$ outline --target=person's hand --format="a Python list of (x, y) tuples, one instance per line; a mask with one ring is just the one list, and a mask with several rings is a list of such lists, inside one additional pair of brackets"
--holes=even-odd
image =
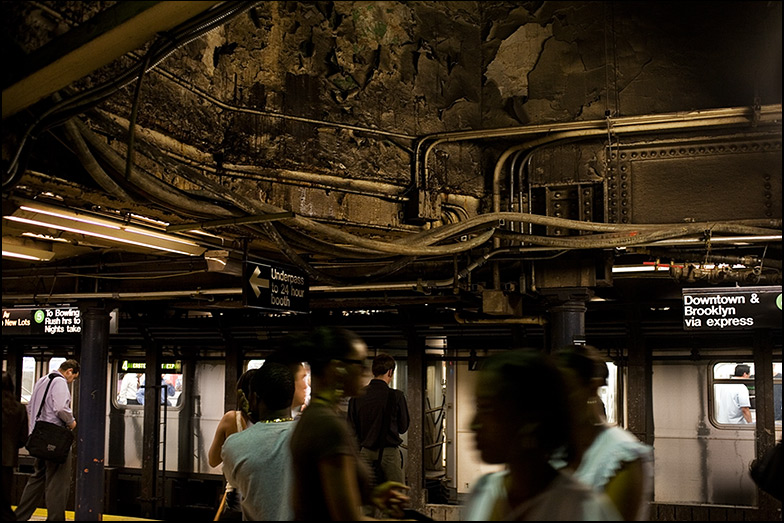
[(376, 506), (390, 516), (400, 518), (404, 516), (403, 507), (411, 499), (403, 492), (411, 488), (399, 482), (388, 481), (376, 487), (373, 491), (371, 499)]

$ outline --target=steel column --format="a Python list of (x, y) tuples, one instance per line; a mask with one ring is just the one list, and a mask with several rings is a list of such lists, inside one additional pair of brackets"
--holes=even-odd
[(425, 362), (425, 344), (417, 335), (415, 327), (410, 326), (405, 329), (408, 348), (408, 381), (407, 396), (411, 422), (408, 432), (408, 460), (406, 474), (410, 490), (408, 494), (411, 500), (411, 508), (422, 511), (427, 501), (425, 492), (424, 455), (424, 436), (425, 410), (424, 406), (426, 381)]
[(76, 477), (75, 520), (80, 521), (100, 521), (104, 508), (104, 467), (106, 420), (107, 360), (110, 317), (109, 312), (104, 305), (92, 305), (82, 306), (81, 316), (82, 320), (80, 365), (81, 369), (78, 377), (79, 391), (79, 402), (77, 428)]
[(550, 352), (555, 351), (567, 345), (578, 343), (585, 343), (585, 321), (586, 303), (590, 297), (588, 289), (568, 290), (564, 289), (555, 292), (556, 299), (552, 301), (555, 304), (549, 307), (550, 321), (549, 325), (550, 337)]
[(148, 344), (146, 348), (145, 373), (143, 448), (140, 503), (142, 511), (142, 517), (149, 518), (157, 518), (160, 504), (160, 498), (158, 494), (159, 484), (160, 439), (161, 381), (161, 346), (146, 335), (145, 336)]

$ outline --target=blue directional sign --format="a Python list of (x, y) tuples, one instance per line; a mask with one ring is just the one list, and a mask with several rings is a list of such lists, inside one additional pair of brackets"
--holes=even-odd
[(279, 311), (308, 312), (308, 281), (307, 276), (292, 268), (253, 262), (246, 262), (243, 273), (243, 296), (246, 307), (256, 308)]

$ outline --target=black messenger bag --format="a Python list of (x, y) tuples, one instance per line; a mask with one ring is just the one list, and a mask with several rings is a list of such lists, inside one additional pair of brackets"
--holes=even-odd
[(44, 394), (37, 414), (33, 432), (31, 433), (25, 446), (31, 456), (41, 459), (58, 463), (64, 463), (67, 458), (74, 439), (73, 432), (66, 427), (56, 424), (44, 421), (38, 419), (41, 414), (45, 400), (52, 382), (57, 375), (53, 373), (49, 375), (49, 382)]

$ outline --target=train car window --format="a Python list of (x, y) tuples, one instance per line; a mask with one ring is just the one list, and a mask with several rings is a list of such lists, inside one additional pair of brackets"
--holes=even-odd
[(29, 403), (33, 388), (35, 384), (36, 378), (35, 374), (36, 370), (36, 362), (34, 357), (25, 356), (23, 359), (23, 367), (21, 383), (21, 402), (25, 404)]
[(607, 385), (599, 388), (598, 391), (599, 396), (604, 405), (607, 423), (614, 424), (618, 422), (617, 409), (617, 393), (618, 383), (617, 379), (618, 375), (617, 370), (617, 366), (612, 362), (608, 362), (607, 365), (609, 374), (607, 380)]
[(782, 363), (773, 363), (773, 375), (774, 379), (773, 386), (774, 412), (774, 420), (780, 431), (782, 423)]
[(58, 370), (61, 364), (65, 361), (66, 361), (66, 358), (62, 357), (52, 357), (49, 361), (47, 374)]
[[(114, 388), (113, 401), (117, 408), (143, 408), (145, 396), (145, 370), (146, 366), (143, 361), (134, 361), (124, 360), (116, 363), (113, 384)], [(183, 377), (181, 371), (181, 365), (179, 361), (161, 364), (161, 383), (157, 385), (160, 391), (161, 399), (161, 404), (171, 408), (176, 408), (180, 407), (183, 390)]]
[[(23, 359), (23, 366), (21, 384), (21, 402), (25, 404), (29, 403), (33, 388), (38, 378), (36, 362), (35, 358), (30, 356), (25, 356)], [(66, 359), (65, 357), (52, 357), (46, 364), (47, 374), (54, 371), (58, 370), (60, 366)]]
[(731, 428), (736, 429), (746, 427), (751, 428), (756, 421), (756, 407), (755, 384), (754, 379), (756, 370), (753, 362), (718, 362), (713, 364), (711, 375), (712, 407), (711, 411), (713, 420), (720, 428)]

